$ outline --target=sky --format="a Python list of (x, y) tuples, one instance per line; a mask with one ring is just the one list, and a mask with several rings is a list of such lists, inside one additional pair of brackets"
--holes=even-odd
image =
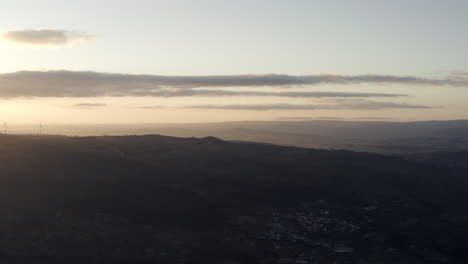
[(0, 120), (13, 123), (170, 123), (215, 122), (245, 120), (278, 120), (327, 117), (350, 119), (385, 119), (399, 121), (468, 119), (468, 36), (465, 32), (468, 27), (468, 0), (397, 0), (309, 1), (251, 0), (223, 1), (219, 0), (111, 1), (0, 0)]

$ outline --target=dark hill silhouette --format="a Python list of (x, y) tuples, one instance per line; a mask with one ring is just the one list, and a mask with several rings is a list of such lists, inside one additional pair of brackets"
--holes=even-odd
[[(465, 216), (468, 211), (465, 176), (445, 168), (381, 155), (348, 151), (335, 151), (276, 146), (267, 144), (227, 142), (213, 137), (199, 138), (180, 138), (152, 135), (132, 136), (78, 137), (50, 136), (9, 136), (0, 136), (0, 209), (3, 217), (1, 223), (0, 257), (9, 260), (41, 257), (54, 264), (67, 259), (67, 263), (86, 263), (104, 261), (111, 263), (151, 263), (156, 260), (162, 263), (186, 263), (176, 257), (189, 254), (194, 263), (218, 263), (229, 260), (238, 263), (258, 263), (264, 256), (256, 250), (272, 250), (269, 246), (262, 246), (260, 239), (248, 230), (264, 230), (270, 218), (264, 215), (265, 210), (288, 210), (319, 201), (325, 201), (331, 209), (350, 217), (358, 213), (349, 211), (377, 202), (386, 206), (385, 216), (375, 216), (374, 222), (381, 218), (392, 222), (367, 229), (358, 240), (367, 235), (388, 237), (393, 242), (391, 234), (411, 231), (411, 235), (405, 233), (405, 243), (415, 243), (422, 247), (437, 249), (440, 255), (455, 261), (467, 260), (461, 256), (455, 256), (453, 251), (467, 246), (461, 236), (453, 235), (460, 224), (455, 219)], [(234, 224), (240, 216), (255, 218), (254, 222), (247, 227)], [(250, 238), (256, 249), (241, 249)], [(423, 254), (419, 251), (401, 252), (402, 256)], [(203, 253), (202, 249), (214, 248), (210, 254)], [(435, 244), (428, 239), (450, 242)], [(417, 256), (415, 264), (426, 259)], [(240, 261), (245, 257), (251, 262)], [(439, 227), (435, 230), (430, 229), (434, 225)], [(410, 225), (407, 221), (417, 221)]]
[(406, 159), (419, 162), (441, 166), (445, 166), (453, 168), (457, 168), (468, 169), (468, 151), (458, 151), (456, 152), (436, 152), (416, 154), (411, 154), (405, 155)]

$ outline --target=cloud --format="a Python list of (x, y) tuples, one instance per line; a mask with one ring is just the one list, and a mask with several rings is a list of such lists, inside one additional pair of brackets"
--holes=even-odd
[(277, 120), (282, 121), (299, 121), (320, 120), (344, 120), (342, 121), (351, 120), (355, 120), (372, 121), (381, 120), (379, 121), (386, 120), (392, 120), (392, 118), (386, 117), (371, 117), (373, 116), (365, 117), (348, 117), (328, 116), (311, 117), (301, 116), (289, 116), (287, 117), (281, 117), (277, 118)]
[(391, 109), (399, 108), (406, 109), (424, 109), (439, 108), (435, 107), (420, 105), (415, 105), (403, 103), (385, 102), (379, 102), (359, 99), (351, 100), (353, 99), (345, 100), (340, 100), (333, 103), (315, 104), (286, 104), (282, 103), (274, 104), (243, 104), (221, 105), (197, 105), (185, 106), (185, 108), (206, 109), (240, 110), (253, 110), (257, 111), (276, 110), (368, 110)]
[(92, 39), (92, 36), (86, 33), (81, 32), (61, 30), (44, 29), (42, 30), (20, 30), (8, 31), (2, 34), (3, 38), (12, 42), (36, 46), (45, 46), (49, 45), (56, 46), (61, 46), (69, 44), (73, 42), (88, 40)]
[(78, 103), (80, 104), (76, 104), (69, 106), (67, 107), (69, 107), (77, 109), (88, 109), (102, 107), (106, 106), (106, 104), (102, 103)]
[(277, 120), (282, 121), (298, 121), (317, 120), (362, 120), (366, 121), (373, 120), (373, 121), (378, 120), (392, 120), (392, 118), (382, 117), (348, 117), (350, 118), (344, 117), (329, 116), (309, 117), (297, 117), (291, 116), (293, 117), (283, 117), (277, 118)]
[(160, 105), (156, 105), (154, 106), (143, 106), (137, 107), (135, 108), (142, 109), (158, 109), (167, 108), (164, 106)]
[[(0, 97), (97, 97), (108, 96), (112, 97), (125, 96), (152, 96), (156, 97), (187, 96), (211, 96), (232, 95), (263, 96), (273, 96), (278, 93), (265, 94), (255, 91), (238, 93), (231, 91), (220, 90), (216, 91), (196, 90), (192, 88), (203, 88), (248, 87), (252, 89), (260, 87), (283, 87), (326, 84), (332, 84), (343, 85), (365, 83), (374, 84), (398, 84), (428, 86), (468, 86), (468, 76), (463, 74), (453, 74), (441, 79), (430, 79), (415, 77), (380, 75), (357, 75), (353, 76), (335, 75), (312, 75), (302, 76), (280, 75), (223, 75), (201, 76), (176, 76), (120, 74), (68, 71), (63, 70), (59, 71), (23, 71), (11, 73), (0, 74)], [(301, 96), (320, 97), (315, 94), (284, 93), (290, 97)], [(172, 92), (168, 89), (177, 89)], [(323, 97), (328, 96), (324, 92)]]
[(232, 96), (256, 96), (260, 97), (264, 96), (298, 98), (311, 98), (334, 97), (402, 97), (408, 95), (402, 94), (378, 93), (365, 93), (343, 92), (287, 92), (281, 91), (271, 92), (249, 91), (238, 91), (211, 89), (163, 89), (161, 90), (148, 92), (134, 93), (133, 95), (149, 96), (156, 97), (163, 97), (167, 98), (174, 97), (186, 97), (190, 96), (209, 97)]

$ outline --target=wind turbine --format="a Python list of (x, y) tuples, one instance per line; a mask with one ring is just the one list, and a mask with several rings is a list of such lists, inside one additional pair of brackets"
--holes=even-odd
[(7, 122), (3, 122), (4, 128), (4, 134), (7, 135)]
[(39, 135), (42, 135), (42, 131), (43, 127), (42, 123), (40, 124), (39, 125)]

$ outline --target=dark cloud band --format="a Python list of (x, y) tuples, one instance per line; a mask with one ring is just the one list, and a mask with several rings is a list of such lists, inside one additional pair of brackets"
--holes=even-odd
[[(428, 86), (468, 86), (468, 76), (461, 74), (451, 75), (443, 79), (430, 79), (415, 77), (376, 75), (358, 75), (354, 76), (334, 75), (314, 75), (302, 76), (280, 75), (233, 75), (199, 76), (175, 76), (115, 74), (91, 72), (57, 71), (21, 71), (13, 73), (0, 74), (0, 97), (96, 97), (109, 96), (113, 97), (124, 96), (157, 96), (161, 97), (184, 96), (233, 96), (237, 95), (256, 96), (280, 96), (279, 93), (254, 91), (246, 91), (240, 92), (221, 90), (196, 90), (192, 88), (265, 87), (283, 87), (328, 84), (342, 85), (366, 83), (371, 84), (398, 84)], [(353, 93), (298, 93), (289, 92), (282, 96), (293, 97), (317, 97), (340, 96), (347, 97), (354, 96)], [(398, 95), (368, 94), (361, 94), (362, 97), (379, 96), (400, 96)]]

